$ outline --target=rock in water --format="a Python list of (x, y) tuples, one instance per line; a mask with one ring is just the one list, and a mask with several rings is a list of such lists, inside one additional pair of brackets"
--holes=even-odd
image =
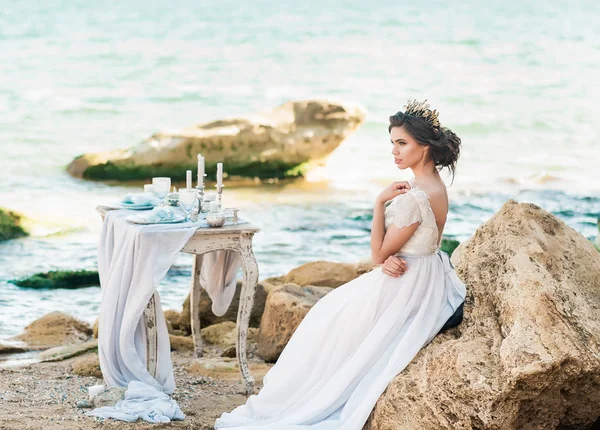
[(445, 252), (450, 256), (452, 256), (452, 255), (455, 250), (460, 244), (458, 240), (447, 238), (444, 237), (440, 245), (440, 249)]
[(17, 238), (29, 235), (29, 234), (23, 226), (22, 224), (23, 220), (23, 215), (10, 211), (0, 208), (0, 241), (3, 241)]
[(365, 112), (359, 106), (320, 100), (288, 102), (272, 110), (255, 115), (240, 118), (220, 120), (193, 126), (178, 132), (158, 133), (131, 149), (83, 155), (73, 160), (66, 169), (74, 176), (98, 180), (135, 180), (146, 179), (156, 176), (168, 176), (175, 180), (184, 179), (185, 169), (196, 170), (198, 152), (205, 156), (207, 179), (214, 179), (216, 163), (223, 162), (226, 173), (231, 176), (267, 178), (279, 178), (302, 175), (302, 165), (308, 161), (321, 159), (330, 154), (351, 133), (365, 120)]
[(462, 250), (457, 269), (458, 276), (466, 283), (468, 292), (465, 308), (465, 319), (459, 327), (437, 337), (415, 357), (411, 364), (392, 381), (377, 403), (365, 428), (371, 430), (428, 429), (524, 429), (585, 428), (595, 422), (600, 414), (600, 256), (590, 241), (538, 206), (509, 200), (490, 220), (479, 228)]
[(268, 362), (275, 362), (296, 329), (313, 305), (333, 289), (328, 287), (307, 286), (303, 287), (289, 283), (275, 288), (269, 293), (262, 318), (258, 338), (258, 355)]
[(60, 288), (71, 289), (81, 288), (100, 285), (99, 275), (97, 271), (93, 270), (77, 270), (73, 271), (54, 271), (39, 273), (24, 278), (11, 280), (9, 282), (23, 288), (44, 289), (56, 289)]

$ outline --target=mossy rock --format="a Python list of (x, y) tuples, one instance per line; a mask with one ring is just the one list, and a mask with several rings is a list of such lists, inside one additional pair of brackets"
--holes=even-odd
[(456, 240), (452, 239), (442, 238), (442, 242), (440, 248), (441, 250), (445, 252), (450, 256), (451, 256), (454, 250), (459, 246), (460, 242)]
[(23, 216), (14, 212), (3, 209), (0, 208), (0, 241), (4, 241), (21, 237), (27, 236), (29, 233), (23, 228), (22, 224), (23, 220)]
[[(122, 162), (116, 163), (109, 161), (105, 163), (90, 166), (84, 171), (83, 178), (93, 180), (112, 180), (123, 181), (144, 180), (159, 176), (169, 177), (174, 181), (184, 181), (186, 169), (195, 171), (196, 165), (170, 165), (166, 164), (144, 165), (139, 165), (129, 162)], [(243, 177), (265, 179), (279, 179), (299, 177), (303, 176), (307, 170), (308, 163), (292, 164), (276, 161), (254, 161), (243, 164), (225, 161), (225, 170), (228, 177)], [(216, 164), (206, 164), (207, 180), (216, 181)]]
[(100, 286), (99, 275), (97, 271), (81, 270), (75, 271), (52, 271), (45, 273), (38, 273), (28, 277), (15, 280), (8, 281), (22, 288), (45, 289), (56, 289), (58, 288), (73, 289), (91, 286)]

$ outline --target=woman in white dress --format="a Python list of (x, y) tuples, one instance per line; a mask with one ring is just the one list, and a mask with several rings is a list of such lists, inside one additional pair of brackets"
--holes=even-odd
[(247, 402), (216, 420), (215, 429), (252, 430), (361, 430), (376, 402), (391, 380), (406, 367), (420, 349), (430, 342), (440, 331), (460, 323), (466, 290), (464, 284), (458, 279), (446, 253), (439, 249), (448, 209), (446, 188), (439, 175), (440, 168), (447, 167), (454, 173), (460, 149), (460, 139), (450, 130), (440, 126), (437, 113), (424, 102), (414, 101), (405, 106), (405, 110), (390, 117), (389, 129), (394, 160), (399, 169), (411, 169), (415, 177), (405, 182), (395, 182), (380, 193), (375, 202), (371, 235), (371, 258), (381, 266), (333, 290), (313, 306), (296, 330), (276, 363), (264, 377), (262, 391), (248, 398)]

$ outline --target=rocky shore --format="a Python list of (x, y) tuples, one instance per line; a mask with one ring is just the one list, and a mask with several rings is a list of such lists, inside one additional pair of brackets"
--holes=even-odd
[[(452, 253), (452, 262), (468, 290), (463, 324), (440, 335), (418, 353), (410, 365), (393, 380), (379, 400), (365, 428), (375, 430), (409, 429), (588, 428), (600, 424), (600, 257), (593, 243), (536, 205), (510, 201)], [(164, 311), (170, 336), (177, 388), (174, 396), (187, 416), (185, 421), (159, 426), (142, 423), (130, 424), (114, 421), (99, 422), (84, 415), (88, 387), (102, 382), (97, 355), (97, 328), (57, 311), (32, 322), (22, 334), (0, 342), (0, 429), (163, 428), (211, 429), (216, 417), (245, 401), (235, 355), (235, 324), (239, 295), (235, 297), (228, 313), (218, 318), (211, 313), (211, 300), (203, 293), (200, 313), (205, 349), (202, 359), (192, 358), (189, 296), (180, 310)], [(260, 389), (263, 376), (277, 358), (302, 319), (314, 303), (334, 289), (375, 268), (368, 262), (347, 264), (319, 261), (302, 265), (281, 276), (262, 280), (258, 284), (248, 340), (251, 371), (257, 380), (256, 391)], [(453, 249), (457, 243), (444, 242)]]

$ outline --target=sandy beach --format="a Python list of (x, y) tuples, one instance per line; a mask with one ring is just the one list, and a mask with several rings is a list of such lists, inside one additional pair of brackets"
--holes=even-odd
[[(161, 424), (152, 424), (139, 421), (135, 424), (112, 420), (99, 420), (85, 415), (86, 409), (78, 408), (77, 403), (88, 398), (87, 388), (103, 382), (95, 377), (84, 377), (74, 374), (71, 369), (74, 361), (83, 357), (76, 357), (58, 362), (37, 363), (18, 367), (0, 369), (0, 429), (5, 430), (96, 429), (102, 428), (119, 429), (147, 429), (170, 428), (203, 430), (212, 429), (215, 420), (223, 411), (228, 411), (245, 402), (246, 397), (242, 393), (241, 377), (239, 371), (226, 372), (212, 377), (204, 375), (197, 363), (208, 360), (216, 360), (225, 363), (233, 359), (217, 359), (217, 351), (208, 351), (200, 361), (193, 358), (191, 352), (173, 351), (172, 356), (177, 389), (173, 396), (187, 417), (184, 421)], [(251, 361), (251, 371), (257, 380), (255, 392), (260, 388), (261, 377), (268, 366), (253, 357)]]

